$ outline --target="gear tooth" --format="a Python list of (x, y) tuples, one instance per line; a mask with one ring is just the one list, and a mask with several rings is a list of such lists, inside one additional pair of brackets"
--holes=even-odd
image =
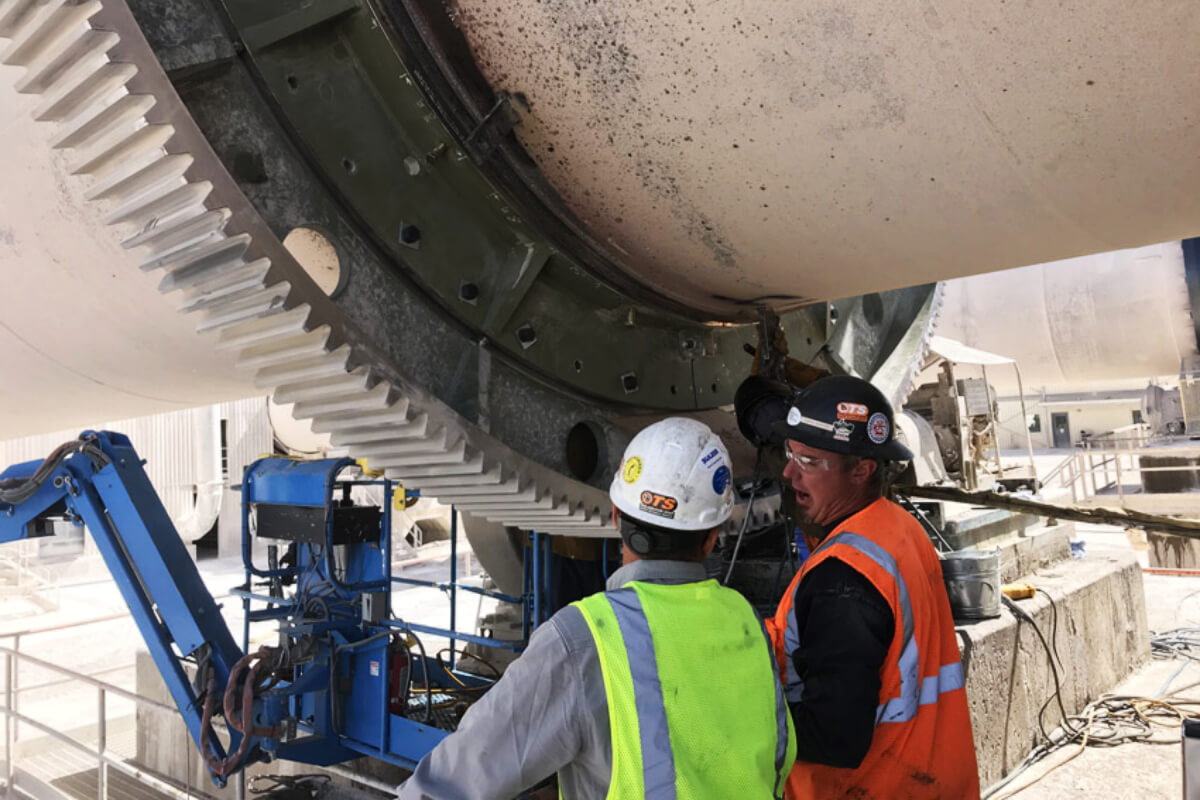
[(5, 0), (0, 3), (0, 37), (11, 39), (15, 37), (34, 20), (38, 6), (42, 4), (40, 0)]
[(126, 86), (144, 62), (136, 43), (121, 50), (123, 62), (109, 57), (123, 41), (109, 26), (93, 29), (91, 19), (99, 11), (129, 15), (118, 0), (0, 0), (0, 36), (9, 40), (0, 60), (27, 68), (15, 85), (19, 92), (40, 96), (33, 118), (60, 123), (50, 147), (70, 151), (70, 172), (91, 180), (86, 199), (104, 204), (103, 224), (125, 228), (122, 245), (145, 270), (165, 269), (159, 291), (181, 293), (180, 313), (198, 312), (197, 332), (216, 332), (214, 346), (236, 351), (238, 367), (255, 372), (255, 385), (295, 404), (295, 416), (312, 419), (314, 432), (331, 432), (336, 446), (353, 456), (367, 456), (390, 475), (426, 485), (428, 496), (469, 497), (491, 518), (515, 526), (576, 535), (611, 535), (604, 493), (525, 459), (465, 421), (449, 408), (392, 378), (399, 372), (341, 326), (337, 310), (287, 258), (277, 267), (265, 254), (283, 253), (279, 241), (255, 242), (250, 232), (266, 227), (237, 227), (256, 214), (244, 198), (214, 200), (213, 185), (226, 182), (205, 179), (192, 154), (171, 148), (177, 130), (201, 136), (168, 85), (154, 95), (158, 66), (147, 70), (135, 95)]
[(9, 45), (0, 55), (0, 63), (16, 66), (27, 66), (49, 58), (69, 47), (73, 37), (85, 21), (102, 8), (100, 0), (52, 0), (36, 18), (13, 35)]

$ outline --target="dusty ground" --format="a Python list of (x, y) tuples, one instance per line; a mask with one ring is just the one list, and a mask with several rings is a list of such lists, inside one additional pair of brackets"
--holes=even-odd
[[(1181, 753), (1177, 730), (1163, 728), (1157, 737), (1168, 744), (1128, 744), (1110, 748), (1089, 748), (1081, 752), (1077, 746), (1067, 747), (1031, 769), (993, 798), (1015, 797), (1019, 800), (1047, 800), (1071, 797), (1111, 798), (1115, 800), (1180, 797), (1182, 784)], [(1149, 627), (1154, 632), (1185, 626), (1200, 626), (1200, 577), (1144, 575)], [(1160, 692), (1180, 667), (1181, 661), (1152, 661), (1115, 689), (1114, 693), (1153, 696)], [(1090, 550), (1129, 549), (1131, 545), (1122, 530), (1080, 525), (1079, 532)], [(1192, 662), (1171, 681), (1168, 693), (1180, 690), (1185, 697), (1200, 700), (1200, 686), (1183, 688), (1200, 681), (1200, 664)]]

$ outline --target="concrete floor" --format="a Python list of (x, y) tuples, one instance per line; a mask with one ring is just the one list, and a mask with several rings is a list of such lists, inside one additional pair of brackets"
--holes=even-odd
[[(1137, 743), (1111, 748), (1089, 748), (1081, 752), (1078, 746), (1069, 746), (1032, 768), (994, 797), (1015, 797), (1021, 800), (1048, 800), (1071, 797), (1101, 797), (1115, 800), (1180, 797), (1182, 784), (1179, 733), (1177, 729), (1164, 728), (1154, 737), (1163, 744)], [(1147, 575), (1144, 579), (1149, 627), (1158, 632), (1184, 626), (1200, 626), (1200, 577)], [(1181, 662), (1153, 660), (1115, 689), (1114, 693), (1154, 697), (1179, 669)], [(1129, 550), (1131, 546), (1124, 532), (1116, 528), (1080, 525), (1077, 530), (1090, 552)], [(1186, 688), (1189, 684), (1200, 682), (1200, 666), (1193, 662), (1171, 681), (1168, 693), (1181, 689), (1185, 697), (1200, 701), (1200, 685)], [(1139, 551), (1139, 557), (1145, 567), (1145, 552)]]

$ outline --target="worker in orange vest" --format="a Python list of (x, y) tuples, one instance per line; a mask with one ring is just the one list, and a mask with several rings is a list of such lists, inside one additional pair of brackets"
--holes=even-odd
[(797, 759), (786, 786), (789, 800), (851, 798), (972, 799), (980, 794), (970, 717), (955, 631), (937, 554), (921, 526), (899, 506), (884, 497), (883, 469), (887, 462), (911, 460), (913, 454), (896, 439), (893, 411), (883, 394), (865, 380), (837, 375), (817, 380), (790, 400), (786, 420), (775, 423), (775, 432), (783, 438), (787, 461), (783, 475), (795, 492), (798, 517), (821, 541), (796, 575), (768, 626), (798, 738)]

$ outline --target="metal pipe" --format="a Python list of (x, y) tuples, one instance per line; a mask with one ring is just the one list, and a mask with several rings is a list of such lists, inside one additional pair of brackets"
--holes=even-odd
[(124, 699), (172, 713), (177, 713), (177, 708), (145, 697), (112, 684), (97, 680), (85, 674), (73, 671), (48, 661), (20, 652), (8, 647), (0, 646), (0, 653), (15, 657), (20, 660), (57, 673), (71, 676), (84, 683)]
[(533, 599), (533, 626), (535, 630), (541, 624), (540, 611), (540, 601), (541, 597), (540, 588), (541, 575), (540, 560), (540, 534), (532, 530), (531, 534), (532, 565), (533, 579), (532, 583)]
[(553, 538), (547, 533), (543, 538), (543, 545), (545, 549), (543, 565), (544, 580), (543, 585), (545, 596), (545, 614), (547, 619), (553, 614), (554, 608), (553, 565)]
[(365, 787), (392, 795), (396, 794), (397, 788), (395, 784), (388, 784), (365, 775), (359, 774), (339, 765), (332, 765), (326, 768), (329, 773), (342, 777), (360, 784)]
[(1117, 490), (1118, 497), (1121, 504), (1124, 505), (1124, 498), (1122, 474), (1121, 463), (1120, 464), (1121, 457), (1119, 453), (1115, 456), (1115, 470)]
[[(458, 590), (465, 591), (510, 603), (518, 604), (522, 602), (522, 598), (473, 586), (459, 582), (454, 585)], [(448, 583), (419, 579), (394, 577), (390, 580), (395, 583), (427, 588), (436, 588), (448, 592), (452, 586)]]
[[(449, 628), (452, 633), (456, 630), (457, 602), (457, 579), (458, 567), (457, 560), (458, 528), (457, 524), (458, 516), (457, 507), (451, 504), (450, 515), (450, 529), (451, 545), (450, 568), (450, 585), (449, 589), (450, 599), (449, 618), (450, 616)], [(456, 659), (455, 652), (456, 640), (452, 635), (449, 639), (450, 659), (450, 668), (454, 668)]]
[[(1015, 359), (1012, 363), (1016, 376), (1018, 392), (1022, 417), (1024, 421), (1024, 428), (1025, 438), (1031, 473), (1034, 477), (1035, 482), (1037, 476), (1032, 443), (1032, 438), (1029, 429), (1029, 424), (1024, 395), (1023, 390), (1023, 382), (1019, 367)], [(1030, 488), (1036, 489), (1036, 486)]]
[(1003, 478), (1003, 468), (1000, 460), (999, 443), (998, 439), (999, 433), (999, 427), (994, 413), (991, 389), (988, 380), (986, 366), (981, 364), (982, 375), (984, 385), (985, 397), (987, 404), (987, 416), (992, 433), (993, 445), (994, 462), (997, 472), (997, 480)]
[(522, 641), (528, 641), (530, 634), (530, 548), (527, 544), (522, 549), (522, 596), (521, 600), (522, 618)]
[[(19, 634), (13, 637), (13, 646), (12, 650), (13, 654), (16, 658), (14, 662), (13, 681), (13, 693), (11, 705), (8, 707), (15, 711), (19, 710), (20, 704), (19, 677), (20, 662), (22, 655), (19, 650), (22, 638)], [(20, 729), (19, 725), (14, 725), (13, 730), (13, 739), (14, 745), (19, 739)]]
[[(384, 504), (381, 537), (381, 543), (382, 570), (387, 580), (392, 581), (392, 511), (394, 503), (393, 495), (396, 485), (390, 480), (383, 480)], [(386, 596), (385, 616), (391, 616), (391, 593), (389, 586)]]
[[(6, 786), (12, 788), (13, 779), (15, 754), (15, 726), (11, 715), (5, 713), (6, 772)], [(15, 659), (12, 653), (5, 653), (6, 675), (5, 708), (10, 709), (14, 708), (16, 695), (15, 678)]]
[[(458, 632), (455, 637), (459, 640), (492, 648), (519, 651), (524, 648), (524, 642), (511, 642)], [(380, 624), (386, 627), (430, 634), (436, 636), (446, 636), (450, 633), (446, 629), (418, 624), (396, 619), (382, 621)]]
[(104, 689), (98, 689), (98, 741), (97, 745), (98, 763), (98, 800), (107, 800), (107, 770), (105, 764), (106, 738), (106, 725), (107, 717), (106, 710), (105, 693)]

